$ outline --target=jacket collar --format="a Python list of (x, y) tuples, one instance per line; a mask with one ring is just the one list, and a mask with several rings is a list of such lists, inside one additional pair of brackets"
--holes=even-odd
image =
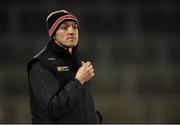
[(50, 40), (47, 46), (48, 48), (52, 50), (55, 54), (60, 55), (64, 55), (68, 56), (66, 55), (73, 56), (75, 55), (73, 54), (75, 54), (78, 47), (79, 46), (74, 47), (72, 51), (72, 54), (70, 54), (68, 50), (65, 49), (56, 43), (54, 41)]

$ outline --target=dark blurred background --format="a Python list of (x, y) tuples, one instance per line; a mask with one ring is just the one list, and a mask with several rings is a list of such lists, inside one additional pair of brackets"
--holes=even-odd
[(93, 80), (93, 90), (97, 107), (103, 115), (104, 119), (104, 123), (180, 123), (180, 45), (180, 2), (177, 0), (98, 0), (22, 0), (1, 0), (0, 7), (0, 85), (0, 123), (31, 123), (31, 116), (29, 106), (28, 85), (26, 69), (26, 64), (28, 60), (43, 48), (48, 42), (48, 34), (45, 21), (48, 14), (55, 10), (66, 9), (74, 13), (80, 21), (80, 49), (87, 55), (94, 65), (96, 74)]

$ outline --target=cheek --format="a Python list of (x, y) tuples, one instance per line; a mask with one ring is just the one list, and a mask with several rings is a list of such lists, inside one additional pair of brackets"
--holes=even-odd
[(77, 32), (76, 34), (77, 40), (79, 37), (79, 32)]
[(77, 35), (77, 42), (79, 39), (79, 35)]
[(65, 38), (65, 33), (63, 33), (60, 31), (58, 32), (56, 32), (56, 38), (57, 40), (61, 40)]

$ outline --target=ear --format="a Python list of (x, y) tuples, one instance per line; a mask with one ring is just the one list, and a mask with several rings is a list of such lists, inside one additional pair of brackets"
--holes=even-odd
[(53, 37), (54, 41), (56, 38), (56, 36), (54, 34)]

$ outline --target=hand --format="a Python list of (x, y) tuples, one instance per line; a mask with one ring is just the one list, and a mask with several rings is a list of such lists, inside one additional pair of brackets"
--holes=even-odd
[(83, 84), (87, 81), (88, 81), (93, 78), (94, 74), (95, 75), (93, 66), (92, 65), (90, 61), (86, 62), (86, 63), (82, 61), (82, 65), (78, 70), (76, 74), (75, 78), (79, 80), (81, 84)]

